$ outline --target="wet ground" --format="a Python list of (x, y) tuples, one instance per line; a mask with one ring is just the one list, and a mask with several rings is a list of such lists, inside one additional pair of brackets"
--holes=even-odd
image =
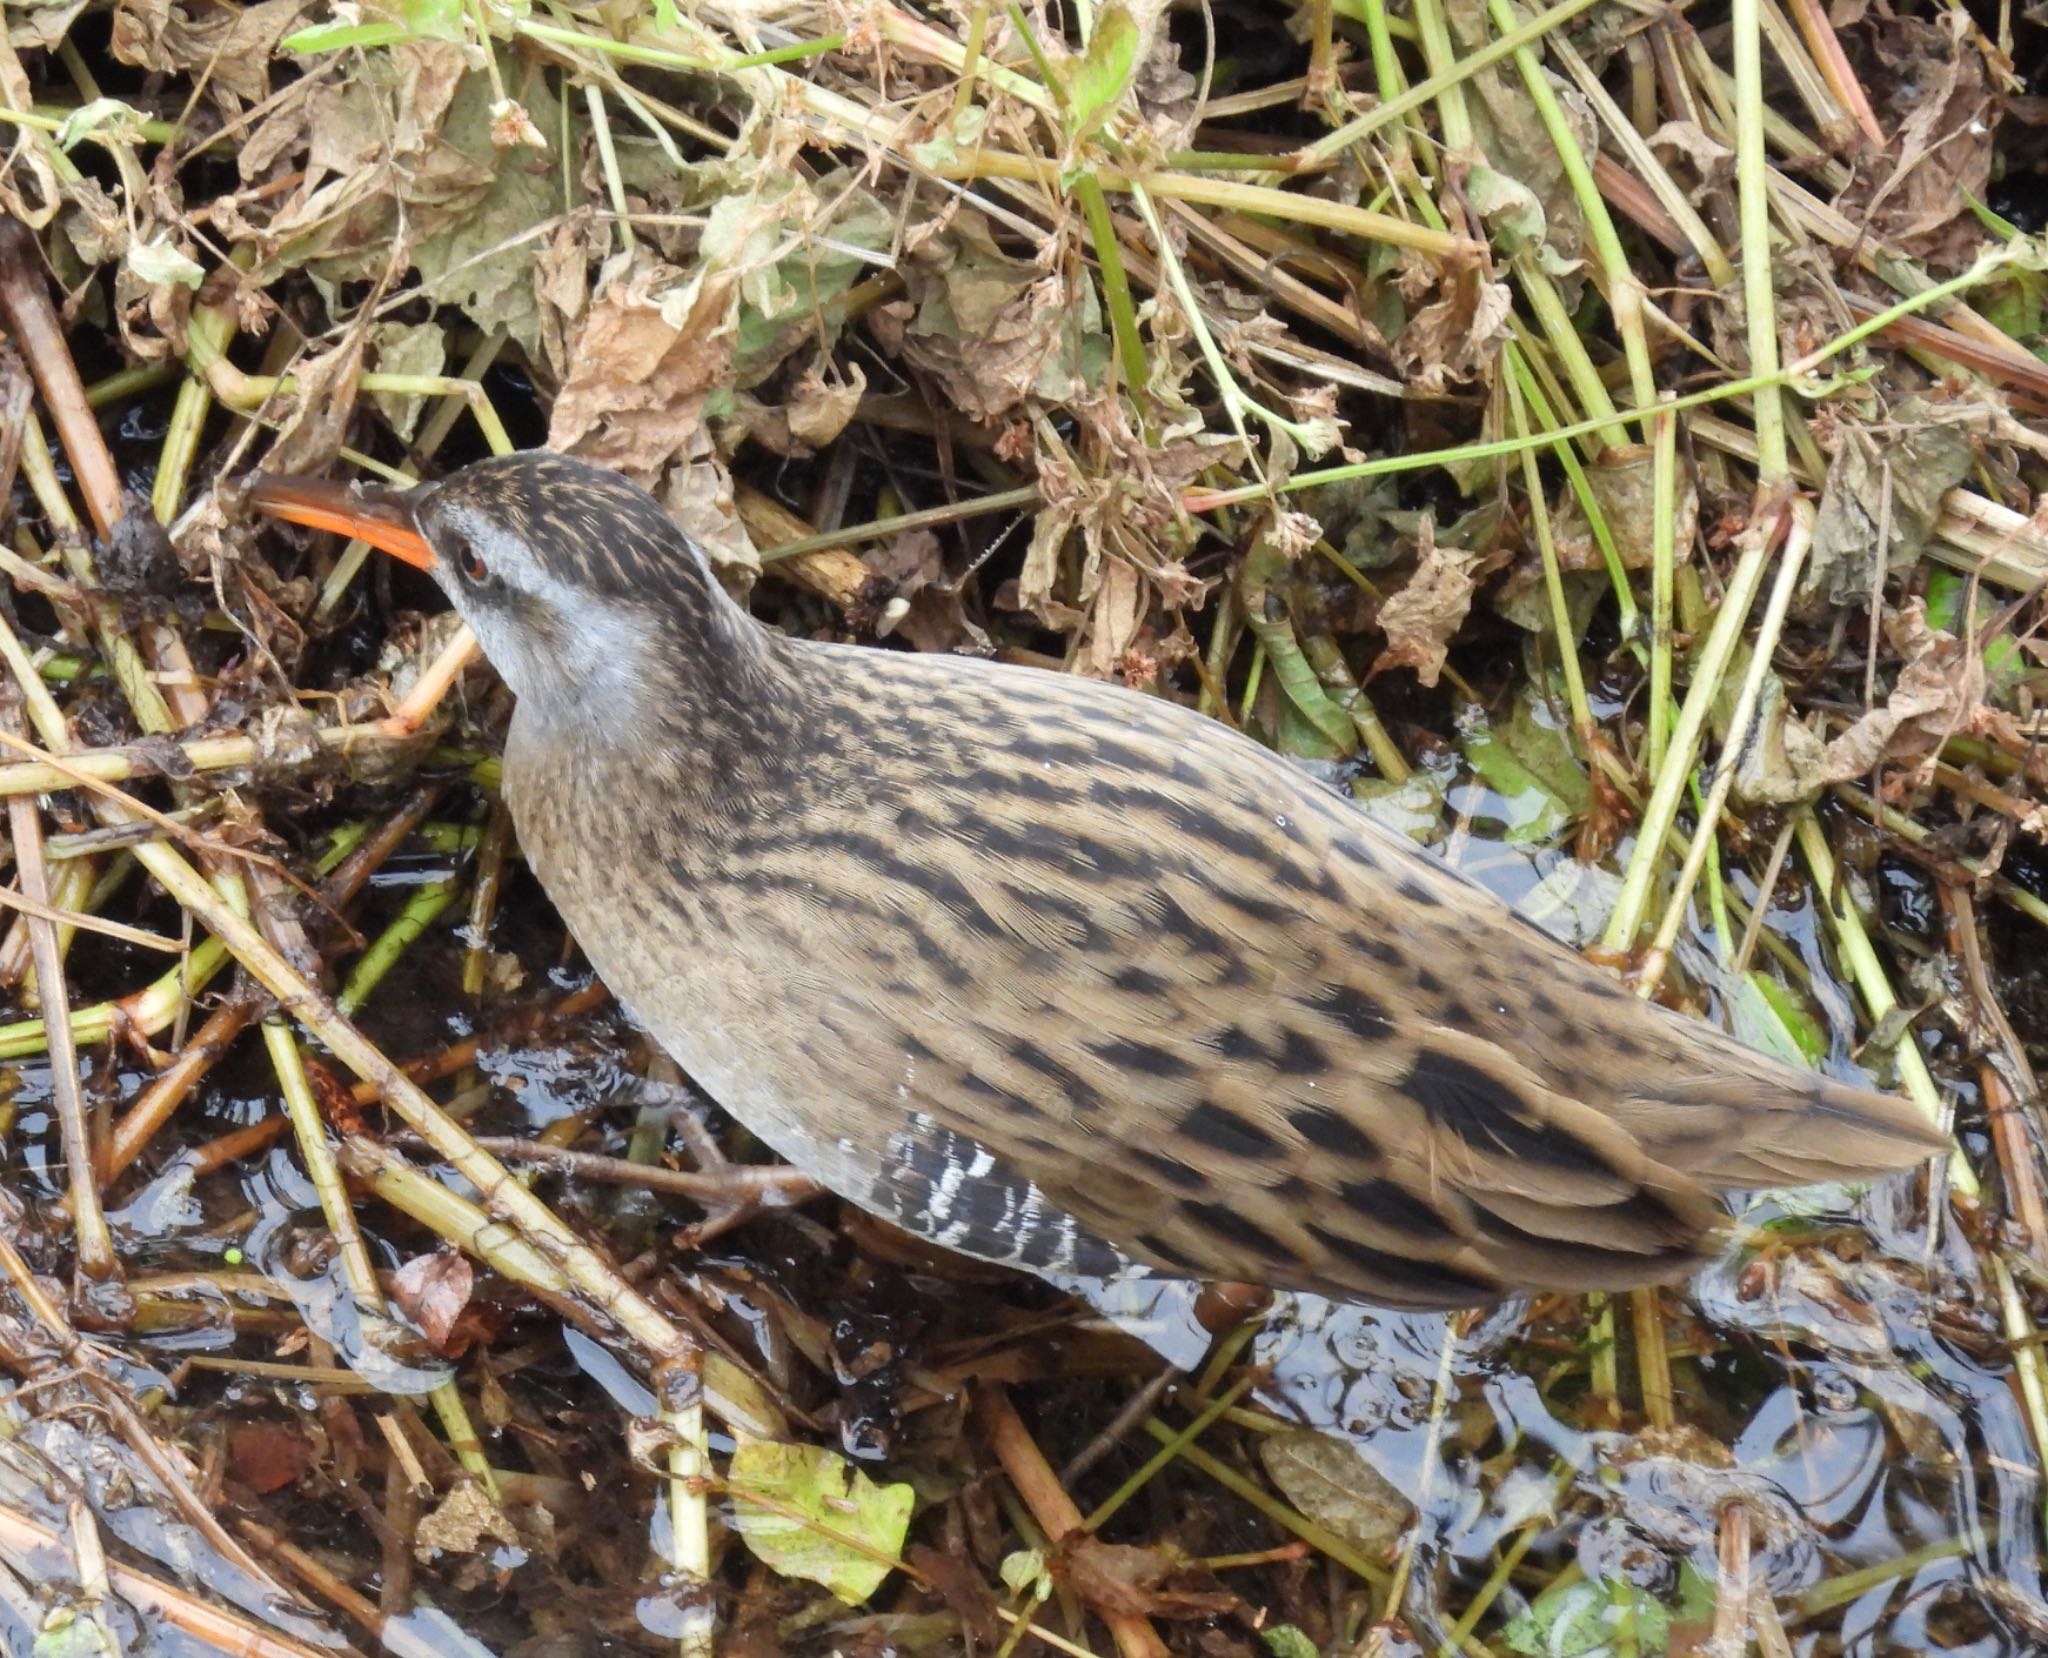
[[(1231, 1364), (1216, 1370), (1185, 1285), (1086, 1286), (1089, 1304), (1005, 1275), (932, 1260), (821, 1202), (758, 1218), (693, 1252), (675, 1248), (687, 1200), (542, 1174), (551, 1201), (766, 1377), (816, 1438), (919, 1494), (910, 1543), (959, 1557), (989, 1586), (1031, 1534), (991, 1467), (966, 1402), (974, 1387), (1004, 1384), (1055, 1469), (1085, 1450), (1168, 1362), (1188, 1373), (1070, 1482), (1084, 1514), (1226, 1390), (1232, 1405), (1101, 1527), (1105, 1540), (1176, 1550), (1183, 1591), (1214, 1597), (1170, 1625), (1177, 1648), (1258, 1651), (1265, 1629), (1290, 1624), (1324, 1651), (1371, 1637), (1383, 1652), (1704, 1652), (1733, 1515), (1742, 1515), (1749, 1570), (1797, 1653), (2018, 1655), (2043, 1650), (2039, 1473), (1969, 1243), (1948, 1222), (1932, 1233), (1907, 1184), (1745, 1204), (1752, 1243), (1660, 1301), (1673, 1397), (1649, 1408), (1631, 1307), (1558, 1300), (1447, 1320), (1282, 1298)], [(652, 1478), (630, 1457), (626, 1427), (652, 1403), (632, 1369), (488, 1273), (465, 1304), (465, 1336), (440, 1350), (358, 1313), (296, 1155), (277, 1145), (193, 1178), (193, 1150), (276, 1109), (260, 1047), (245, 1042), (117, 1189), (113, 1217), (134, 1305), (93, 1335), (107, 1368), (196, 1459), (199, 1485), (247, 1535), (293, 1543), (372, 1598), (393, 1577), (392, 1515), (433, 1507), (451, 1471), (420, 1416), (426, 1388), (452, 1374), (471, 1398), (517, 1534), (426, 1551), (406, 1565), (413, 1587), (489, 1652), (527, 1655), (649, 1650), (679, 1615), (649, 1551), (662, 1526)], [(623, 1088), (648, 1062), (642, 1043), (609, 1011), (538, 1040), (488, 1037), (510, 1010), (570, 994), (587, 982), (529, 882), (515, 874), (493, 936), (493, 989), (465, 996), (460, 907), (424, 934), (361, 1010), (386, 1051), (405, 1057), (484, 1031), (483, 1051), (453, 1087), (476, 1132), (541, 1136), (616, 1155), (668, 1122)], [(10, 1503), (59, 1531), (78, 1470), (108, 1529), (141, 1554), (251, 1607), (262, 1601), (202, 1539), (158, 1509), (109, 1423), (88, 1406), (32, 1417), (17, 1399), (0, 1467)], [(1614, 883), (1557, 847), (1543, 798), (1504, 796), (1446, 757), (1440, 815), (1411, 788), (1371, 808), (1411, 830), (1431, 820), (1439, 849), (1574, 943), (1596, 934)], [(729, 1543), (721, 1583), (739, 1651), (959, 1651), (964, 1591), (886, 1586), (864, 1613), (765, 1573)], [(46, 1071), (12, 1060), (4, 1180), (34, 1265), (68, 1278)], [(1813, 978), (1805, 1004), (1841, 1065), (1854, 1035), (1805, 891), (1778, 886), (1769, 929)], [(354, 922), (368, 936), (410, 897), (472, 863), (415, 843), (382, 868)], [(372, 1200), (357, 1209), (386, 1271), (434, 1254), (433, 1240)], [(142, 982), (136, 951), (81, 940), (77, 1000)], [(85, 1050), (95, 1108), (119, 1113), (146, 1072), (102, 1041)], [(1873, 869), (1901, 926), (1913, 922), (1919, 875), (1895, 859)], [(423, 840), (454, 845), (480, 797), (458, 781)], [(126, 1631), (138, 1655), (206, 1650), (166, 1627)], [(1695, 936), (1682, 957), (1698, 985), (1714, 984), (1712, 941)], [(406, 1494), (392, 1433), (414, 1447), (427, 1488)], [(344, 788), (328, 810), (374, 816), (385, 794)], [(1289, 1519), (1261, 1511), (1231, 1480), (1279, 1495)]]

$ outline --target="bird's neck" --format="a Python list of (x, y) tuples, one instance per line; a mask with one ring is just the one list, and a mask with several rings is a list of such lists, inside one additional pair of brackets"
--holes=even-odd
[(804, 725), (804, 676), (796, 670), (794, 646), (755, 623), (706, 570), (700, 591), (672, 592), (661, 605), (615, 606), (602, 629), (578, 629), (588, 646), (575, 661), (551, 652), (543, 688), (512, 683), (519, 698), (514, 721), (514, 744), (534, 769), (566, 774), (714, 805), (748, 793), (771, 791), (791, 760)]

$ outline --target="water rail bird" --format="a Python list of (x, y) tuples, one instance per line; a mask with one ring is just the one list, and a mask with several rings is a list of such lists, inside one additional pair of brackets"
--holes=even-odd
[(995, 662), (789, 638), (751, 619), (654, 499), (616, 474), (534, 451), (487, 460), (407, 491), (264, 476), (250, 498), (272, 516), (358, 536), (431, 572), (516, 697), (504, 758), (504, 792), (526, 857), (600, 977), (693, 1080), (779, 1154), (844, 1198), (952, 1251), (1052, 1274), (1105, 1275), (1130, 1265), (1416, 1309), (1482, 1305), (1519, 1291), (1617, 1289), (1681, 1276), (1715, 1247), (1725, 1218), (1716, 1191), (1883, 1175), (1945, 1144), (1908, 1101), (1790, 1068), (1625, 987), (1272, 751), (1172, 701), (1088, 679)]

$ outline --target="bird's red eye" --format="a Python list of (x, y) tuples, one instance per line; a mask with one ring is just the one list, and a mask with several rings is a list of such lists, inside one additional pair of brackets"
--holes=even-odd
[(464, 543), (455, 555), (459, 571), (466, 580), (472, 583), (481, 583), (488, 576), (488, 568), (485, 561), (473, 545)]

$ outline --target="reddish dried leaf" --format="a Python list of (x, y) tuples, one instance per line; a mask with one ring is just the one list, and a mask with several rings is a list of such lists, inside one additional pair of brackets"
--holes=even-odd
[(442, 1352), (452, 1355), (461, 1348), (455, 1344), (457, 1324), (468, 1305), (474, 1289), (474, 1272), (466, 1256), (446, 1250), (414, 1258), (401, 1267), (393, 1277), (391, 1292), (394, 1303)]
[(310, 1466), (310, 1454), (304, 1441), (290, 1424), (275, 1421), (261, 1420), (237, 1423), (229, 1430), (229, 1459), (236, 1478), (252, 1492), (263, 1496), (301, 1481)]

